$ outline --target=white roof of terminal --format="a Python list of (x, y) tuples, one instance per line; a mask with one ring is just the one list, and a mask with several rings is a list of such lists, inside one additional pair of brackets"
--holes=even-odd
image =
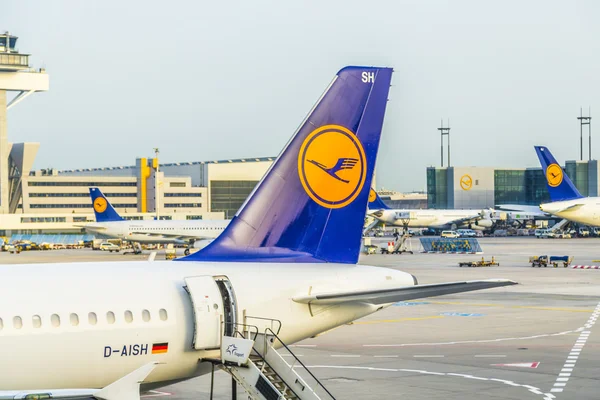
[[(224, 160), (204, 161), (188, 162), (168, 163), (160, 164), (160, 167), (178, 166), (195, 165), (217, 164), (234, 163), (259, 162), (274, 161), (277, 157), (261, 157), (259, 158), (237, 159)], [(108, 171), (112, 170), (135, 169), (137, 166), (117, 166), (115, 167), (89, 168), (82, 169), (62, 170), (58, 171), (58, 173), (84, 172), (93, 171)]]

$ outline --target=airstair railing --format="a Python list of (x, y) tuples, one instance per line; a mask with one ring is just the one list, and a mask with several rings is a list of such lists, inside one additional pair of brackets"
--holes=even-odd
[[(295, 360), (299, 364), (302, 366), (302, 367), (314, 380), (327, 394), (332, 400), (335, 400), (335, 398), (319, 380), (308, 368), (291, 350), (277, 335), (274, 331), (269, 328), (266, 328), (265, 333), (265, 342), (267, 339), (267, 335), (271, 335), (281, 343), (281, 344)], [(267, 348), (268, 348), (265, 344), (265, 352)], [(271, 343), (274, 341), (271, 339)]]
[(271, 323), (271, 327), (270, 329), (272, 332), (274, 328), (274, 324), (278, 324), (276, 325), (278, 326), (276, 330), (277, 334), (279, 334), (282, 327), (282, 323), (280, 320), (276, 319), (262, 317), (246, 316), (246, 319), (253, 319), (265, 321), (269, 321)]

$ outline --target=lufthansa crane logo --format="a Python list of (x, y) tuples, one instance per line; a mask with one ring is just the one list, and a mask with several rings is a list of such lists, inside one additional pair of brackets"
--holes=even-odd
[(107, 206), (107, 202), (106, 199), (102, 197), (99, 197), (95, 199), (93, 205), (94, 210), (98, 213), (102, 213), (106, 210)]
[(376, 199), (376, 194), (375, 190), (371, 188), (369, 194), (369, 203), (371, 203), (375, 201)]
[(316, 129), (308, 135), (301, 146), (298, 157), (298, 172), (301, 183), (308, 196), (322, 206), (328, 208), (342, 208), (353, 202), (364, 186), (366, 175), (366, 159), (363, 146), (353, 132), (339, 125), (327, 125)]
[(548, 166), (546, 170), (546, 175), (547, 181), (549, 186), (553, 187), (557, 187), (562, 183), (563, 179), (563, 170), (558, 164), (554, 163)]
[(471, 189), (473, 184), (473, 182), (471, 176), (467, 174), (464, 174), (460, 179), (460, 185), (463, 190), (467, 191)]

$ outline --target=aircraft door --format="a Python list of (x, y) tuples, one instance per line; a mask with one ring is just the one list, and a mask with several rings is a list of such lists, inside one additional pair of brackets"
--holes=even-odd
[(213, 276), (198, 276), (185, 278), (185, 288), (190, 296), (194, 313), (194, 323), (193, 348), (197, 350), (218, 349), (221, 345), (221, 322), (224, 311), (223, 302), (220, 290)]

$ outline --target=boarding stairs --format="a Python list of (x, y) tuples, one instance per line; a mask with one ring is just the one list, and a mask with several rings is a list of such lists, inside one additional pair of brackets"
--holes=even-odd
[(555, 232), (562, 230), (570, 221), (566, 219), (563, 219), (557, 223), (550, 228), (550, 231)]
[(363, 237), (368, 235), (378, 224), (380, 224), (380, 220), (373, 218), (373, 219), (363, 230)]
[[(249, 399), (256, 400), (307, 400), (336, 399), (285, 344), (281, 340), (273, 330), (267, 327), (263, 333), (236, 332), (234, 340), (242, 340), (252, 342), (252, 350), (250, 355), (244, 363), (224, 361), (222, 368), (231, 375), (244, 390), (247, 394)], [(302, 371), (309, 375), (307, 379), (311, 380), (319, 390), (319, 394), (313, 390), (297, 371)], [(276, 347), (280, 348), (290, 360), (291, 364), (287, 362), (281, 353), (277, 351)], [(231, 337), (227, 340), (222, 343), (231, 343)], [(222, 347), (222, 353), (227, 350)]]

